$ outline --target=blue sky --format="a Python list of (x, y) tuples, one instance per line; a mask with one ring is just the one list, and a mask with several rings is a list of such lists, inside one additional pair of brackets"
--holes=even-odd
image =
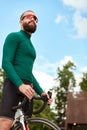
[(38, 26), (37, 30), (32, 36), (32, 41), (36, 49), (37, 53), (37, 58), (35, 62), (34, 68), (34, 72), (38, 80), (43, 88), (46, 89), (54, 85), (54, 81), (53, 80), (56, 76), (57, 71), (57, 67), (61, 66), (66, 63), (69, 60), (73, 61), (77, 66), (77, 69), (75, 73), (76, 77), (79, 79), (82, 73), (87, 71), (87, 0), (42, 0), (44, 1), (38, 0), (6, 0), (0, 0), (0, 17), (1, 15), (0, 22), (0, 63), (1, 65), (2, 55), (2, 50), (4, 42), (5, 39), (8, 33), (18, 31), (20, 30), (19, 19), (21, 13), (29, 9), (35, 11), (36, 14), (39, 20), (38, 24), (36, 25)]

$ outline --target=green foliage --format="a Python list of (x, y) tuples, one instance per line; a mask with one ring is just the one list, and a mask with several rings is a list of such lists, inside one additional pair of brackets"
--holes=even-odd
[(3, 69), (0, 69), (0, 91), (2, 89), (5, 77), (5, 73)]
[(54, 87), (55, 89), (54, 88), (55, 96), (55, 105), (56, 103), (55, 109), (57, 112), (57, 121), (58, 125), (64, 125), (64, 120), (66, 116), (67, 99), (67, 94), (70, 88), (71, 89), (73, 90), (73, 87), (75, 87), (76, 81), (74, 76), (73, 71), (75, 67), (74, 63), (73, 63), (69, 61), (68, 63), (64, 65), (62, 69), (61, 70), (58, 66), (57, 75), (58, 75), (56, 79), (55, 78), (56, 82), (56, 85), (58, 82), (58, 85)]
[(32, 130), (54, 130), (50, 128), (44, 124), (38, 123), (34, 123), (31, 125), (30, 123), (29, 128)]
[(87, 91), (87, 73), (83, 73), (83, 75), (82, 80), (79, 84), (82, 90)]
[(0, 68), (0, 102), (1, 100), (2, 90), (5, 77), (5, 73), (3, 69)]
[(64, 65), (62, 71), (58, 66), (58, 68), (57, 72), (58, 76), (56, 80), (60, 81), (60, 86), (63, 87), (67, 92), (69, 85), (70, 80), (72, 82), (72, 86), (75, 86), (75, 82), (74, 73), (73, 75), (72, 71), (75, 67), (74, 63), (73, 63), (69, 61), (68, 63)]

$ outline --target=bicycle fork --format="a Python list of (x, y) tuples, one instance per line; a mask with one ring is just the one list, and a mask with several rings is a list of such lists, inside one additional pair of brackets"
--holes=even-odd
[(25, 125), (25, 129), (28, 130), (29, 130), (29, 129), (28, 125)]

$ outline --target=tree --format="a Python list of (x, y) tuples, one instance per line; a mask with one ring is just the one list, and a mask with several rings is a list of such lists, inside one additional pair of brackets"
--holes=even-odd
[(2, 89), (5, 77), (5, 73), (3, 69), (0, 68), (0, 91)]
[(1, 99), (2, 89), (5, 77), (5, 74), (4, 70), (0, 68), (0, 101)]
[(87, 73), (83, 73), (83, 75), (82, 80), (79, 84), (82, 90), (87, 91)]
[(57, 113), (57, 121), (58, 125), (64, 125), (64, 120), (66, 116), (65, 117), (66, 112), (67, 102), (67, 94), (70, 88), (71, 90), (74, 86), (75, 88), (76, 81), (73, 73), (72, 70), (74, 70), (75, 66), (73, 62), (69, 61), (68, 62), (68, 63), (64, 65), (62, 69), (61, 70), (58, 66), (57, 73), (57, 78), (54, 80), (56, 80), (56, 84), (58, 84), (54, 87), (55, 89), (54, 88), (55, 94), (55, 105), (56, 103), (55, 109)]

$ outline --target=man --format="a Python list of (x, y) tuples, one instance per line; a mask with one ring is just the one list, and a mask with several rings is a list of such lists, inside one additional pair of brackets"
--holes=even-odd
[[(32, 72), (34, 61), (36, 57), (36, 52), (33, 46), (30, 38), (31, 38), (32, 33), (33, 33), (36, 31), (38, 19), (33, 11), (27, 10), (29, 11), (26, 11), (21, 15), (20, 20), (21, 30), (18, 32), (13, 32), (11, 33), (6, 37), (3, 49), (3, 51), (2, 66), (6, 74), (6, 78), (4, 84), (2, 97), (2, 101), (0, 107), (0, 130), (9, 130), (13, 122), (15, 113), (16, 112), (12, 111), (12, 106), (16, 106), (18, 104), (20, 92), (24, 95), (25, 95), (30, 99), (33, 97), (34, 93), (34, 91), (40, 95), (41, 95), (45, 94), (43, 90), (40, 86), (33, 74)], [(51, 102), (50, 98), (49, 100), (49, 104)], [(32, 89), (32, 85), (33, 83), (33, 87)]]

